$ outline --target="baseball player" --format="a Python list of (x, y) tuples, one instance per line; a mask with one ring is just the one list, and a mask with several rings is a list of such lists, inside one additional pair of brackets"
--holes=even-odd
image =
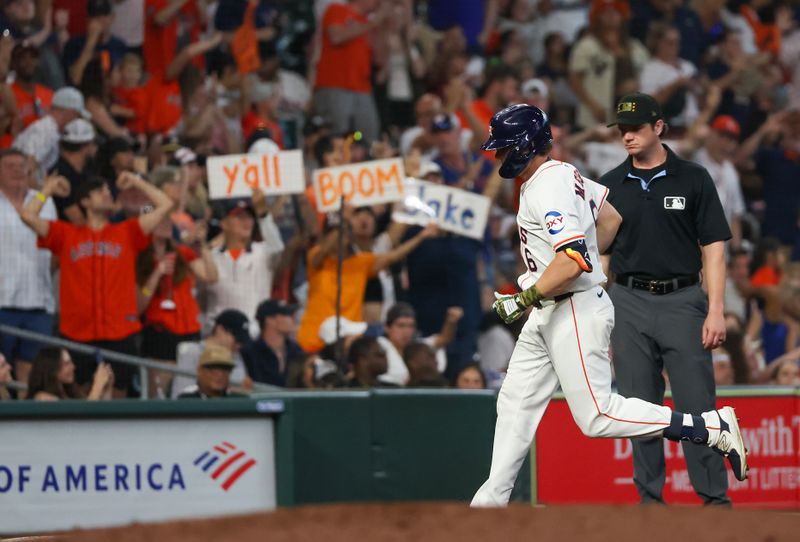
[(488, 139), (481, 148), (496, 151), (502, 177), (512, 179), (518, 176), (528, 180), (522, 185), (517, 221), (521, 243), (520, 252), (528, 270), (517, 280), (522, 291), (514, 295), (496, 295), (494, 309), (507, 324), (523, 316), (528, 308), (533, 308), (517, 342), (498, 398), (497, 417), (490, 476), (473, 497), (472, 506), (506, 506), (515, 480), (551, 396), (560, 385), (577, 425), (588, 437), (621, 438), (662, 436), (673, 441), (684, 440), (708, 446), (727, 457), (736, 478), (744, 481), (748, 471), (745, 448), (734, 410), (730, 406), (696, 415), (678, 413), (666, 407), (612, 393), (609, 341), (614, 322), (614, 307), (601, 286), (606, 278), (599, 264), (599, 254), (610, 245), (622, 220), (616, 210), (606, 201), (609, 189), (582, 177), (573, 165), (548, 158), (552, 140), (548, 117), (536, 107), (520, 103), (500, 111), (491, 120)]

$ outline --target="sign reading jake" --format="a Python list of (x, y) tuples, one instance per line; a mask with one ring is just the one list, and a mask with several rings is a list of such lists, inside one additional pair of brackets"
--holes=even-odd
[(338, 210), (341, 196), (344, 195), (346, 201), (354, 206), (359, 206), (398, 201), (402, 200), (404, 195), (404, 181), (405, 176), (402, 159), (385, 159), (316, 170), (313, 175), (313, 182), (319, 211), (324, 212)]
[(291, 150), (270, 154), (240, 154), (209, 157), (207, 162), (210, 199), (220, 199), (250, 196), (253, 189), (261, 189), (266, 195), (300, 193), (306, 188), (301, 150)]
[(393, 214), (393, 219), (401, 223), (424, 225), (434, 220), (444, 230), (475, 239), (482, 239), (487, 222), (490, 205), (490, 198), (467, 191), (438, 184), (412, 179), (406, 179), (406, 193), (403, 209)]

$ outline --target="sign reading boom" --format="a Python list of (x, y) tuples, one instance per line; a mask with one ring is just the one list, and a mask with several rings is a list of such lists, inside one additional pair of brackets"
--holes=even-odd
[(268, 195), (298, 193), (302, 193), (305, 188), (302, 153), (299, 149), (269, 154), (240, 154), (209, 157), (207, 161), (210, 199), (220, 199), (250, 196), (253, 189), (259, 189)]
[(341, 196), (344, 195), (346, 201), (352, 205), (359, 206), (398, 201), (402, 200), (404, 196), (404, 180), (405, 176), (402, 159), (386, 159), (316, 170), (313, 176), (314, 189), (317, 201), (318, 210), (322, 212), (338, 210)]

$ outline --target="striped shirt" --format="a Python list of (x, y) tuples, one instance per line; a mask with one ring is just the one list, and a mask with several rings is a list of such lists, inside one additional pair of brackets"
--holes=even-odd
[[(50, 267), (51, 263), (51, 253), (47, 250), (37, 248), (37, 238), (35, 233), (23, 223), (15, 208), (2, 192), (0, 192), (0, 308), (31, 309), (44, 309), (51, 314), (55, 311), (55, 305)], [(48, 199), (39, 215), (46, 220), (56, 220), (56, 210), (52, 199)], [(25, 203), (35, 196), (36, 192), (30, 189), (25, 196)]]

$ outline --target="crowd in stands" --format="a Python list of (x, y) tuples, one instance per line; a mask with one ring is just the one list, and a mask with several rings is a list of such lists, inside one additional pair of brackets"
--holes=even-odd
[[(800, 384), (800, 7), (783, 0), (73, 0), (1, 0), (0, 19), (0, 324), (198, 370), (198, 381), (151, 370), (149, 388), (153, 397), (216, 397), (248, 392), (255, 382), (286, 388), (419, 387), (499, 388), (520, 328), (504, 325), (491, 309), (494, 291), (513, 293), (521, 270), (515, 215), (521, 182), (500, 179), (492, 154), (480, 150), (492, 114), (513, 103), (529, 103), (547, 111), (554, 131), (553, 158), (572, 163), (595, 180), (627, 158), (617, 128), (610, 128), (618, 98), (637, 89), (653, 95), (662, 106), (669, 128), (666, 145), (710, 171), (731, 227), (726, 303), (727, 340), (712, 353), (717, 384)], [(483, 195), (493, 202), (483, 240), (393, 221), (392, 204), (345, 208), (342, 213), (321, 214), (310, 183), (314, 169), (394, 157), (402, 157), (407, 175)], [(138, 397), (142, 383), (133, 367), (0, 334), (0, 400)], [(300, 194), (210, 200), (206, 163), (211, 156), (302, 149), (308, 191)], [(27, 391), (5, 388), (12, 379), (29, 385)]]

